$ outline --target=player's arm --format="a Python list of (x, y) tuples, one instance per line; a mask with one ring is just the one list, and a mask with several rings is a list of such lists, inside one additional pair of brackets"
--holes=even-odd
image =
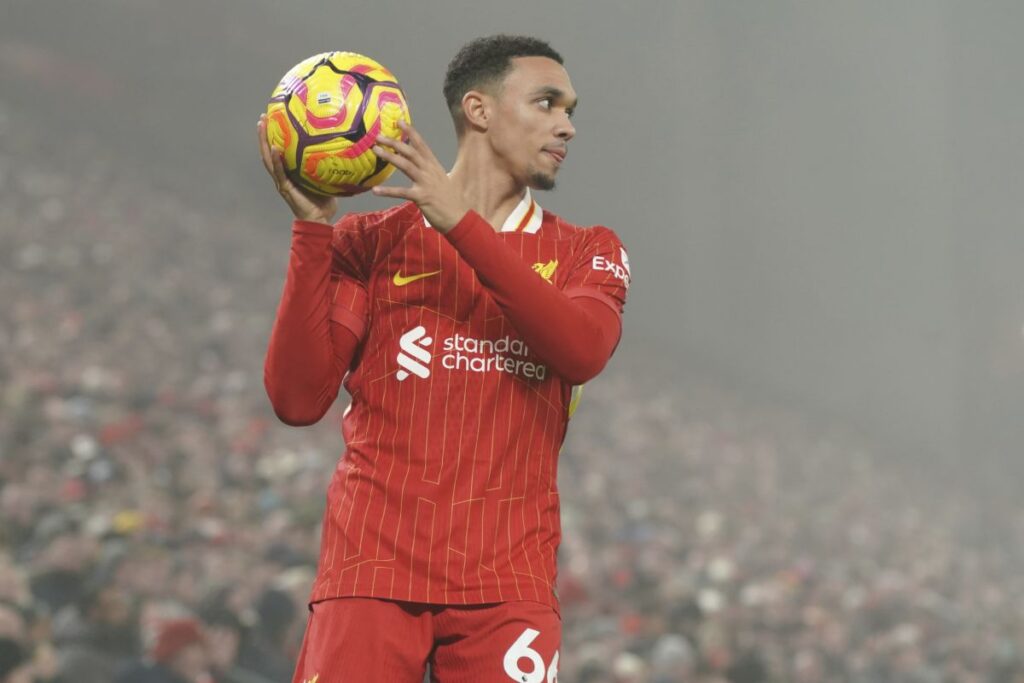
[(604, 367), (614, 351), (621, 336), (621, 313), (625, 301), (626, 279), (617, 278), (613, 273), (593, 271), (593, 256), (603, 251), (610, 258), (619, 248), (617, 239), (606, 228), (596, 235), (575, 264), (564, 292), (536, 274), (497, 234), (478, 213), (470, 211), (446, 236), (476, 273), (528, 346), (557, 374), (573, 384), (582, 384), (596, 376)]
[[(330, 223), (337, 205), (335, 198), (308, 195), (291, 183), (284, 173), (280, 152), (269, 147), (265, 132), (265, 117), (261, 116), (258, 128), (261, 157), (279, 192), (294, 214), (289, 264), (282, 296), (272, 330), (264, 365), (264, 384), (275, 412), (283, 422), (295, 426), (313, 424), (323, 417), (337, 396), (342, 381), (362, 337), (366, 306), (366, 291), (363, 283), (333, 266), (335, 228)], [(347, 217), (339, 225), (339, 230), (345, 225)]]
[(297, 426), (313, 424), (324, 416), (337, 397), (340, 387), (364, 333), (367, 295), (363, 283), (340, 273), (332, 272), (332, 228), (321, 224), (294, 221), (290, 257), (284, 288), (272, 330), (264, 365), (264, 384), (276, 415), (286, 424)]
[(577, 288), (579, 296), (569, 296), (537, 276), (494, 232), (484, 219), (467, 207), (434, 154), (414, 128), (400, 121), (397, 126), (409, 137), (408, 142), (379, 137), (375, 152), (403, 172), (414, 184), (407, 188), (376, 186), (373, 191), (375, 195), (413, 200), (434, 227), (445, 234), (493, 295), (522, 338), (555, 373), (574, 384), (581, 384), (598, 374), (612, 354), (621, 334), (621, 304), (624, 300), (625, 281), (618, 305), (611, 297), (585, 296), (588, 288)]

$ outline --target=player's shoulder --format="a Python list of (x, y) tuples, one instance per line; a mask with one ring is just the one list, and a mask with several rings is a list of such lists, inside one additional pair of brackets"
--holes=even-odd
[(545, 209), (544, 220), (540, 233), (545, 237), (555, 239), (569, 239), (580, 245), (596, 245), (604, 243), (609, 243), (621, 247), (622, 241), (614, 230), (608, 226), (599, 224), (586, 226), (575, 224)]

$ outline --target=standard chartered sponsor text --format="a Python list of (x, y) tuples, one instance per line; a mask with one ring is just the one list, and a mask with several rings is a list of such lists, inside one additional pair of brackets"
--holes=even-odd
[(529, 349), (523, 341), (509, 336), (497, 339), (479, 339), (456, 334), (445, 339), (442, 348), (446, 352), (441, 359), (442, 366), (447, 369), (480, 372), (498, 371), (518, 375), (528, 379), (544, 380), (546, 376), (546, 365), (528, 360)]

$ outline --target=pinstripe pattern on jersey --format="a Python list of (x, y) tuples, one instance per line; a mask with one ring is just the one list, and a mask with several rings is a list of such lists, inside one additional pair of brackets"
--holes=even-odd
[[(335, 268), (366, 286), (369, 296), (367, 331), (359, 361), (344, 380), (353, 402), (342, 420), (347, 447), (329, 486), (318, 574), (311, 601), (342, 596), (368, 596), (420, 602), (462, 604), (528, 599), (555, 607), (556, 556), (560, 539), (557, 458), (567, 426), (572, 387), (550, 372), (541, 380), (499, 371), (475, 372), (443, 368), (446, 341), (457, 335), (482, 340), (517, 338), (514, 329), (469, 267), (441, 234), (428, 228), (414, 205), (406, 204), (389, 210), (343, 219), (335, 230)], [(502, 232), (503, 239), (527, 264), (559, 260), (551, 283), (562, 289), (597, 293), (622, 306), (626, 283), (588, 266), (594, 254), (616, 259), (621, 245), (610, 229), (581, 229), (541, 210), (527, 193), (513, 229)], [(396, 379), (399, 336), (422, 324), (430, 341), (430, 376)], [(406, 275), (441, 270), (438, 275), (396, 287), (391, 278), (399, 270)]]

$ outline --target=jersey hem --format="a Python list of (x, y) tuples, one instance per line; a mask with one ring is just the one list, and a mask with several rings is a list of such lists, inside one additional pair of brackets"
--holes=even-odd
[(370, 590), (361, 590), (357, 588), (346, 591), (332, 591), (326, 594), (319, 592), (323, 582), (319, 582), (313, 589), (307, 603), (308, 607), (312, 610), (312, 605), (329, 600), (349, 597), (378, 599), (395, 602), (445, 606), (465, 606), (498, 604), (518, 602), (529, 602), (548, 606), (561, 618), (560, 604), (554, 597), (552, 590), (552, 600), (545, 600), (528, 597), (515, 597), (498, 600), (483, 600), (478, 597), (469, 597), (480, 593), (480, 589), (475, 589), (455, 592), (449, 591), (450, 596), (454, 593), (464, 599), (431, 600), (410, 598), (405, 599), (383, 594)]

